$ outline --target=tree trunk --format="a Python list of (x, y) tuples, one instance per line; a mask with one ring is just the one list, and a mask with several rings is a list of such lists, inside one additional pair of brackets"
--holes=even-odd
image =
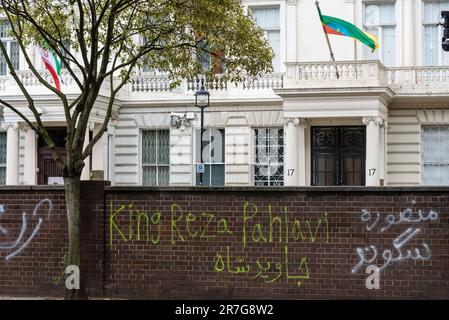
[(66, 286), (65, 295), (65, 299), (70, 300), (75, 300), (87, 298), (84, 285), (81, 263), (81, 247), (80, 228), (81, 224), (80, 207), (80, 176), (75, 177), (64, 177), (66, 203), (67, 217), (69, 236), (69, 240), (68, 257), (67, 261), (69, 265), (77, 266), (79, 269), (79, 282), (80, 286), (79, 289), (68, 290)]

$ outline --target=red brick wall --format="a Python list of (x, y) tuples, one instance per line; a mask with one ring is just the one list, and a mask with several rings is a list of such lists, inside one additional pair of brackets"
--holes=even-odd
[[(113, 188), (106, 195), (107, 205), (107, 238), (106, 289), (111, 294), (128, 294), (149, 298), (399, 298), (449, 298), (449, 223), (448, 218), (449, 196), (447, 191), (393, 191), (366, 191), (356, 192), (351, 189), (327, 189), (331, 191), (265, 191), (258, 189), (244, 191), (200, 191), (193, 189), (182, 191), (135, 191)], [(368, 290), (365, 285), (367, 263), (354, 272), (350, 272), (363, 256), (368, 260), (372, 259), (375, 249), (378, 257), (371, 263), (384, 267), (380, 274), (380, 290)], [(258, 213), (244, 223), (245, 202), (247, 207), (247, 216), (254, 214), (257, 206)], [(274, 219), (270, 230), (270, 207), (272, 218), (279, 217), (283, 224), (280, 232), (278, 219)], [(137, 228), (140, 213), (140, 241)], [(366, 211), (362, 218), (362, 210), (370, 210), (371, 218)], [(149, 220), (147, 241), (146, 216)], [(381, 216), (374, 226), (378, 211)], [(357, 254), (357, 248), (361, 248), (361, 254)]]
[[(65, 268), (64, 257), (67, 251), (68, 237), (67, 222), (64, 189), (60, 187), (38, 186), (40, 187), (0, 187), (0, 229), (0, 253), (0, 295), (58, 295), (63, 295), (64, 285), (63, 275)], [(82, 182), (81, 218), (82, 222), (81, 238), (82, 256), (82, 268), (81, 272), (85, 277), (85, 281), (89, 294), (101, 294), (103, 290), (104, 274), (104, 246), (105, 242), (104, 217), (103, 182)], [(54, 277), (62, 279), (58, 282), (54, 282)], [(25, 233), (20, 237), (22, 227)], [(32, 214), (37, 207), (36, 215)], [(25, 211), (25, 220), (22, 218)]]
[[(8, 188), (2, 187), (0, 191), (0, 229), (0, 247), (0, 295), (8, 295), (37, 293), (56, 294), (61, 292), (61, 288), (52, 283), (53, 277), (58, 277), (63, 270), (60, 264), (66, 252), (67, 234), (66, 230), (65, 199), (63, 189), (51, 187), (32, 188), (28, 187)], [(23, 238), (19, 238), (23, 226), (24, 230)], [(23, 250), (14, 255), (21, 247)], [(16, 240), (20, 240), (18, 244), (14, 246)], [(32, 214), (37, 207), (36, 215)], [(48, 207), (51, 200), (52, 208)], [(43, 220), (39, 226), (39, 219)], [(22, 217), (25, 212), (25, 221)], [(31, 237), (34, 231), (36, 236)]]
[[(266, 189), (194, 189), (106, 188), (100, 183), (83, 185), (82, 218), (83, 273), (86, 278), (89, 293), (146, 298), (357, 298), (449, 298), (449, 188), (380, 188)], [(63, 271), (60, 263), (66, 251), (67, 235), (64, 195), (62, 188), (46, 187), (1, 188), (0, 195), (0, 295), (35, 295), (62, 294), (62, 284), (52, 285), (52, 279)], [(5, 259), (22, 245), (9, 249), (21, 234), (22, 212), (26, 212), (27, 226), (21, 244), (30, 238), (41, 217), (43, 221), (34, 238), (22, 250), (9, 260)], [(385, 267), (380, 274), (380, 290), (368, 290), (365, 286), (367, 264)], [(44, 202), (34, 217), (33, 211), (42, 199), (50, 199), (53, 207), (48, 220), (48, 202)], [(370, 261), (376, 253), (373, 261), (357, 268), (361, 256)]]

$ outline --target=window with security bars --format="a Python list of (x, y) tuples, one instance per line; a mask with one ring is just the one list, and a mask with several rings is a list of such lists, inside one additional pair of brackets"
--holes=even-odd
[(6, 182), (6, 151), (7, 153), (6, 144), (6, 132), (0, 132), (0, 185), (4, 185)]
[(449, 185), (449, 126), (445, 125), (446, 126), (428, 126), (422, 127), (422, 184), (427, 185)]
[[(18, 43), (15, 41), (13, 39), (9, 32), (10, 27), (9, 26), (9, 22), (5, 20), (0, 20), (0, 41), (2, 41), (5, 46), (12, 64), (15, 70), (19, 70), (19, 61), (20, 51)], [(5, 58), (0, 51), (0, 75), (6, 75), (8, 71), (8, 67)]]
[(170, 138), (169, 130), (143, 130), (142, 135), (142, 184), (149, 186), (169, 186), (169, 169), (170, 163), (169, 159), (170, 143)]
[(254, 182), (256, 186), (283, 186), (284, 182), (284, 146), (283, 129), (277, 128), (260, 128), (254, 130), (255, 136), (255, 145)]

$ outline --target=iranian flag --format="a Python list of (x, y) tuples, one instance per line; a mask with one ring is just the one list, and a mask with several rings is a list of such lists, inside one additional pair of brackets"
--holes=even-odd
[(61, 65), (57, 57), (54, 53), (53, 51), (41, 47), (40, 50), (42, 60), (44, 63), (46, 68), (50, 73), (53, 79), (55, 85), (58, 90), (61, 91), (60, 86), (61, 80), (60, 82)]

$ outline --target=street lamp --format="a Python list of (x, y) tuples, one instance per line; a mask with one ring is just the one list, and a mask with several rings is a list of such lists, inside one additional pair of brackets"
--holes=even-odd
[(209, 106), (210, 94), (204, 87), (204, 79), (201, 79), (201, 87), (195, 94), (195, 106), (199, 107), (201, 110), (201, 121), (200, 144), (200, 161), (203, 167), (202, 171), (200, 171), (200, 185), (203, 186), (203, 174), (205, 167), (203, 161), (203, 143), (204, 121), (204, 109), (208, 107)]

